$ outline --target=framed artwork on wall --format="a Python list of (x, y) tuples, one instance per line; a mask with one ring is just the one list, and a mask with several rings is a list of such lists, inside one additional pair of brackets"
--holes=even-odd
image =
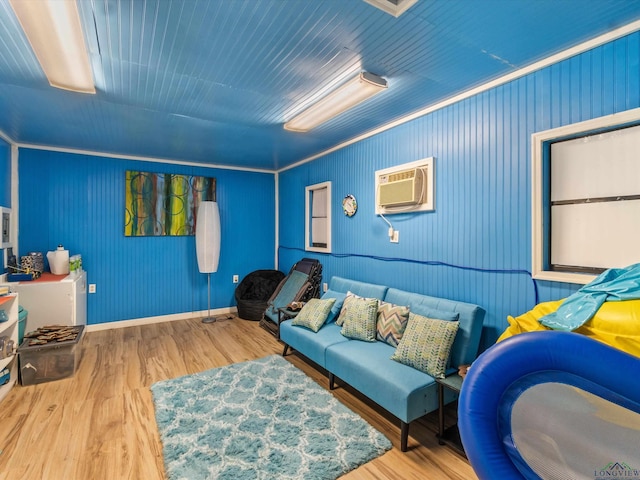
[(205, 200), (216, 201), (216, 179), (211, 177), (194, 176), (173, 174), (164, 174), (135, 171), (125, 171), (125, 236), (173, 236), (194, 235), (196, 226), (196, 214), (200, 202)]

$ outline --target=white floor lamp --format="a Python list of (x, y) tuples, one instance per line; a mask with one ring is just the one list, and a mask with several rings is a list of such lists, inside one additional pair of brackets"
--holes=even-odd
[(216, 321), (216, 317), (211, 317), (210, 313), (211, 305), (211, 287), (210, 283), (211, 273), (215, 273), (218, 267), (220, 250), (220, 219), (218, 206), (217, 202), (209, 201), (202, 201), (198, 208), (196, 223), (196, 249), (199, 272), (208, 274), (208, 316), (202, 319), (202, 323), (212, 323)]

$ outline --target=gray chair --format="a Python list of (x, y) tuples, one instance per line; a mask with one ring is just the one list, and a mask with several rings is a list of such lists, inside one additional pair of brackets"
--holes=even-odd
[(279, 339), (280, 309), (283, 309), (292, 302), (305, 302), (313, 298), (318, 298), (320, 295), (320, 287), (322, 279), (322, 264), (317, 260), (308, 258), (304, 258), (292, 266), (289, 273), (280, 283), (267, 303), (267, 307), (260, 321), (260, 325)]

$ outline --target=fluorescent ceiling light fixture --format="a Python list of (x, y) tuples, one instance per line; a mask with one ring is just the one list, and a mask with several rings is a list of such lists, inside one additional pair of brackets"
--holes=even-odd
[(387, 83), (385, 79), (376, 75), (366, 72), (362, 72), (356, 77), (345, 83), (324, 97), (307, 109), (283, 125), (286, 130), (297, 132), (306, 132), (336, 116), (348, 110), (382, 91), (387, 88)]
[(81, 26), (78, 8), (75, 0), (40, 0), (36, 1), (14, 0), (9, 0), (14, 11), (51, 86), (62, 89), (85, 93), (95, 93), (95, 89), (92, 72)]
[(366, 2), (395, 17), (398, 17), (416, 3), (419, 0), (363, 0)]

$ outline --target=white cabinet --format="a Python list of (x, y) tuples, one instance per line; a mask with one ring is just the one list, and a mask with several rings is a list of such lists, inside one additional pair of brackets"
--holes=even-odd
[(41, 278), (35, 281), (28, 281), (10, 284), (11, 291), (19, 293), (20, 297), (20, 303), (28, 313), (25, 332), (32, 331), (44, 326), (53, 324), (64, 325), (85, 325), (87, 308), (86, 293), (86, 271), (76, 275), (69, 275), (64, 277), (52, 275), (46, 272), (42, 274)]
[(0, 386), (0, 402), (7, 395), (16, 382), (18, 373), (17, 363), (18, 331), (18, 294), (10, 294), (5, 296), (0, 297), (0, 309), (4, 310), (8, 317), (8, 321), (0, 323), (0, 337), (8, 337), (13, 341), (15, 346), (11, 355), (0, 359), (0, 371), (8, 368), (11, 373), (10, 379), (7, 384)]

